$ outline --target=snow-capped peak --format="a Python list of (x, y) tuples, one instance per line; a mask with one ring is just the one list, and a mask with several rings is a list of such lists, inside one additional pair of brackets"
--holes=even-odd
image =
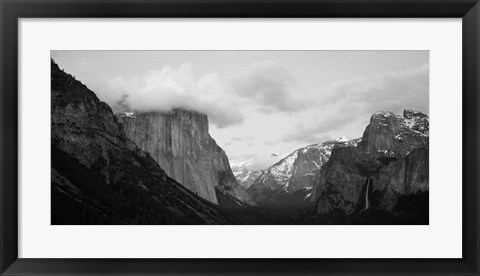
[(254, 181), (262, 172), (263, 171), (257, 170), (252, 170), (248, 167), (258, 160), (254, 159), (247, 159), (245, 160), (231, 160), (230, 163), (231, 168), (234, 175), (240, 185), (246, 189), (247, 189), (252, 185)]
[(281, 160), (271, 167), (270, 167), (268, 171), (274, 175), (279, 176), (290, 176), (293, 165), (298, 155), (298, 149), (291, 154), (285, 158)]
[(381, 116), (386, 117), (395, 115), (392, 112), (388, 111), (378, 111), (374, 113), (373, 116), (376, 117)]
[(404, 125), (407, 128), (418, 135), (427, 136), (429, 135), (429, 116), (419, 111), (417, 111), (410, 109), (405, 109), (404, 112), (403, 117), (401, 118)]
[(332, 141), (339, 142), (346, 142), (351, 140), (351, 138), (345, 136), (341, 136), (341, 137), (335, 139)]
[[(319, 154), (320, 154), (321, 158), (315, 160), (307, 159), (307, 162), (310, 162), (315, 165), (315, 170), (320, 169), (323, 164), (328, 160), (331, 154), (332, 149), (336, 144), (351, 145), (355, 146), (359, 139), (351, 139), (347, 137), (339, 137), (339, 138), (328, 141), (321, 143), (313, 144), (296, 150), (289, 155), (278, 162), (269, 168), (264, 176), (265, 180), (268, 174), (276, 180), (274, 181), (283, 187), (287, 188), (289, 184), (289, 180), (292, 176), (294, 172), (295, 168), (294, 164), (299, 156), (299, 154), (307, 155), (309, 151), (313, 150)], [(305, 175), (315, 176), (313, 172), (308, 172)]]
[(249, 166), (253, 164), (253, 163), (257, 161), (256, 159), (239, 159), (237, 160), (230, 160), (230, 165), (233, 171), (234, 170), (245, 169)]

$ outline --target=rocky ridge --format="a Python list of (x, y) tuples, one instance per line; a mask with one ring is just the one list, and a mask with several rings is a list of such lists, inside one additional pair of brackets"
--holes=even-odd
[(315, 183), (315, 176), (323, 164), (328, 161), (333, 147), (337, 144), (356, 145), (360, 139), (351, 139), (346, 137), (342, 137), (337, 139), (307, 146), (297, 150), (275, 164), (261, 174), (254, 182), (248, 190), (252, 195), (256, 202), (279, 202), (286, 199), (284, 194), (303, 193), (303, 200), (310, 200), (313, 193), (312, 189)]
[(168, 176), (149, 154), (140, 149), (126, 137), (121, 125), (107, 104), (99, 100), (95, 94), (79, 81), (59, 68), (52, 60), (51, 69), (51, 143), (52, 148), (51, 197), (52, 202), (51, 213), (52, 224), (227, 224), (231, 223), (215, 205), (197, 196)]
[(370, 123), (365, 130), (361, 142), (356, 145), (335, 145), (330, 158), (316, 175), (315, 199), (317, 212), (324, 214), (338, 209), (348, 215), (357, 212), (365, 210), (371, 207), (392, 211), (401, 196), (407, 196), (421, 192), (428, 192), (428, 155), (429, 119), (427, 115), (417, 111), (406, 109), (402, 116), (387, 112), (377, 112), (371, 116)]

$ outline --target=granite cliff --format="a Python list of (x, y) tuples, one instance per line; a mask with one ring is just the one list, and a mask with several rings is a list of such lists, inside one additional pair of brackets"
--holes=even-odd
[(174, 109), (169, 112), (130, 112), (114, 115), (108, 104), (100, 101), (93, 91), (62, 70), (52, 61), (51, 74), (51, 224), (297, 224), (428, 224), (429, 162), (429, 117), (424, 113), (406, 109), (401, 116), (388, 112), (378, 112), (372, 115), (362, 137), (357, 139), (341, 138), (300, 148), (264, 171), (251, 171), (241, 161), (230, 164), (226, 154), (208, 133), (208, 118), (205, 114), (181, 109)]
[(208, 119), (206, 115), (197, 112), (180, 109), (175, 109), (169, 112), (134, 112), (121, 114), (119, 117), (124, 127), (126, 136), (133, 141), (143, 150), (151, 154), (155, 161), (165, 170), (168, 175), (199, 196), (211, 202), (225, 206), (230, 205), (254, 204), (245, 189), (239, 185), (231, 169), (226, 153), (217, 144), (208, 131)]
[(216, 206), (196, 195), (168, 176), (149, 154), (141, 150), (125, 136), (122, 126), (107, 104), (99, 100), (95, 94), (79, 81), (59, 68), (52, 60), (51, 69), (51, 153), (52, 157), (51, 174), (51, 198), (52, 202), (51, 213), (52, 224), (227, 224), (231, 223)]
[(429, 121), (428, 116), (420, 112), (406, 109), (402, 116), (387, 112), (378, 112), (372, 115), (370, 123), (365, 130), (361, 142), (356, 145), (343, 145), (339, 144), (334, 147), (330, 158), (317, 173), (315, 193), (316, 211), (321, 214), (325, 214), (335, 211), (340, 211), (347, 215), (357, 212), (363, 212), (371, 208), (375, 208), (388, 211), (394, 211), (400, 199), (422, 193), (428, 193), (429, 135)]

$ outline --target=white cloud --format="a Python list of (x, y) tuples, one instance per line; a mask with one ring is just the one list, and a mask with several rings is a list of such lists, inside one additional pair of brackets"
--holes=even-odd
[(193, 76), (191, 64), (183, 64), (178, 68), (174, 68), (169, 66), (165, 66), (160, 70), (149, 71), (141, 78), (137, 78), (126, 80), (121, 77), (116, 77), (106, 82), (106, 88), (99, 91), (99, 97), (110, 104), (115, 111), (119, 112), (127, 106), (129, 110), (134, 110), (146, 112), (151, 111), (168, 111), (174, 108), (182, 108), (196, 111), (204, 113), (208, 115), (211, 122), (220, 128), (241, 123), (244, 119), (244, 115), (236, 104), (234, 99), (224, 92), (226, 90), (220, 81), (220, 77), (216, 73), (211, 73), (204, 76), (197, 81)]
[(394, 71), (387, 72), (377, 75), (360, 77), (350, 80), (332, 84), (322, 90), (319, 102), (323, 106), (335, 104), (341, 104), (348, 108), (351, 104), (360, 105), (364, 105), (363, 109), (373, 110), (375, 111), (380, 108), (394, 112), (398, 112), (407, 106), (428, 112), (429, 67), (427, 63), (421, 67)]
[(428, 113), (429, 68), (428, 64), (415, 68), (391, 71), (369, 76), (363, 76), (321, 87), (309, 94), (303, 92), (293, 75), (286, 69), (276, 63), (264, 60), (252, 64), (225, 78), (216, 73), (208, 73), (197, 79), (194, 77), (192, 65), (187, 63), (177, 67), (165, 66), (158, 70), (149, 71), (143, 77), (128, 79), (117, 77), (104, 82), (98, 92), (100, 98), (110, 104), (114, 110), (118, 111), (126, 106), (133, 110), (144, 111), (168, 111), (174, 108), (183, 108), (193, 110), (207, 114), (211, 123), (219, 129), (243, 123), (247, 115), (281, 113), (291, 118), (298, 123), (282, 126), (287, 132), (276, 142), (296, 143), (303, 145), (320, 142), (339, 136), (361, 136), (371, 114), (379, 110), (386, 110), (401, 114), (404, 108), (413, 108)]
[[(429, 94), (429, 65), (423, 66), (406, 70), (391, 71), (376, 75), (359, 77), (351, 80), (331, 84), (325, 88), (316, 96), (316, 100), (311, 99), (312, 109), (300, 115), (301, 122), (295, 125), (281, 140), (285, 142), (316, 143), (339, 136), (361, 136), (372, 114), (377, 111), (382, 110), (390, 111), (400, 115), (406, 107), (422, 111), (428, 114)], [(347, 132), (341, 133), (340, 129)]]
[(262, 61), (254, 63), (237, 75), (231, 78), (230, 82), (230, 86), (233, 92), (241, 97), (250, 99), (255, 101), (263, 113), (282, 112), (293, 112), (303, 110), (307, 105), (307, 100), (305, 95), (301, 93), (300, 88), (293, 77), (290, 72), (278, 64), (270, 61)]
[(174, 108), (184, 108), (204, 113), (208, 115), (211, 122), (220, 129), (243, 122), (245, 110), (255, 109), (262, 113), (286, 112), (284, 113), (298, 112), (304, 110), (307, 106), (308, 101), (289, 71), (277, 64), (269, 61), (260, 61), (243, 68), (241, 72), (230, 78), (223, 79), (216, 73), (207, 74), (197, 80), (194, 77), (191, 63), (183, 64), (177, 68), (165, 66), (158, 70), (149, 71), (142, 77), (128, 80), (118, 76), (105, 82), (98, 91), (99, 97), (110, 104), (115, 111), (119, 112), (127, 107), (132, 110), (145, 111), (168, 111)]
[[(257, 52), (229, 51), (219, 53), (215, 51), (183, 52), (160, 51), (156, 52), (82, 51), (54, 51), (52, 56), (69, 72), (82, 81), (117, 112), (128, 107), (143, 111), (167, 111), (175, 107), (190, 109), (207, 114), (209, 118), (211, 135), (226, 151), (230, 158), (240, 158), (247, 154), (258, 160), (256, 166), (266, 168), (283, 157), (271, 157), (271, 152), (283, 152), (284, 156), (301, 147), (341, 136), (358, 137), (362, 135), (372, 113), (378, 110), (387, 110), (397, 113), (408, 107), (428, 112), (428, 65), (419, 66), (428, 62), (428, 53), (424, 51), (399, 54), (393, 52), (336, 51), (330, 53), (322, 51), (261, 51)], [(385, 71), (394, 67), (407, 69)], [(382, 72), (376, 74), (367, 72)]]

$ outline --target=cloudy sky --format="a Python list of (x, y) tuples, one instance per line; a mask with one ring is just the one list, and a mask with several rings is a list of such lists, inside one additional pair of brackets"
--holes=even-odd
[(206, 113), (210, 122), (210, 134), (226, 152), (230, 160), (255, 159), (252, 168), (266, 168), (298, 148), (342, 136), (361, 137), (372, 113), (383, 109), (399, 114), (406, 108), (412, 108), (428, 113), (429, 99), (429, 51), (51, 51), (52, 58), (67, 72), (75, 76), (96, 93), (100, 99), (110, 104), (115, 112), (127, 107), (142, 111), (166, 111), (177, 106)]

